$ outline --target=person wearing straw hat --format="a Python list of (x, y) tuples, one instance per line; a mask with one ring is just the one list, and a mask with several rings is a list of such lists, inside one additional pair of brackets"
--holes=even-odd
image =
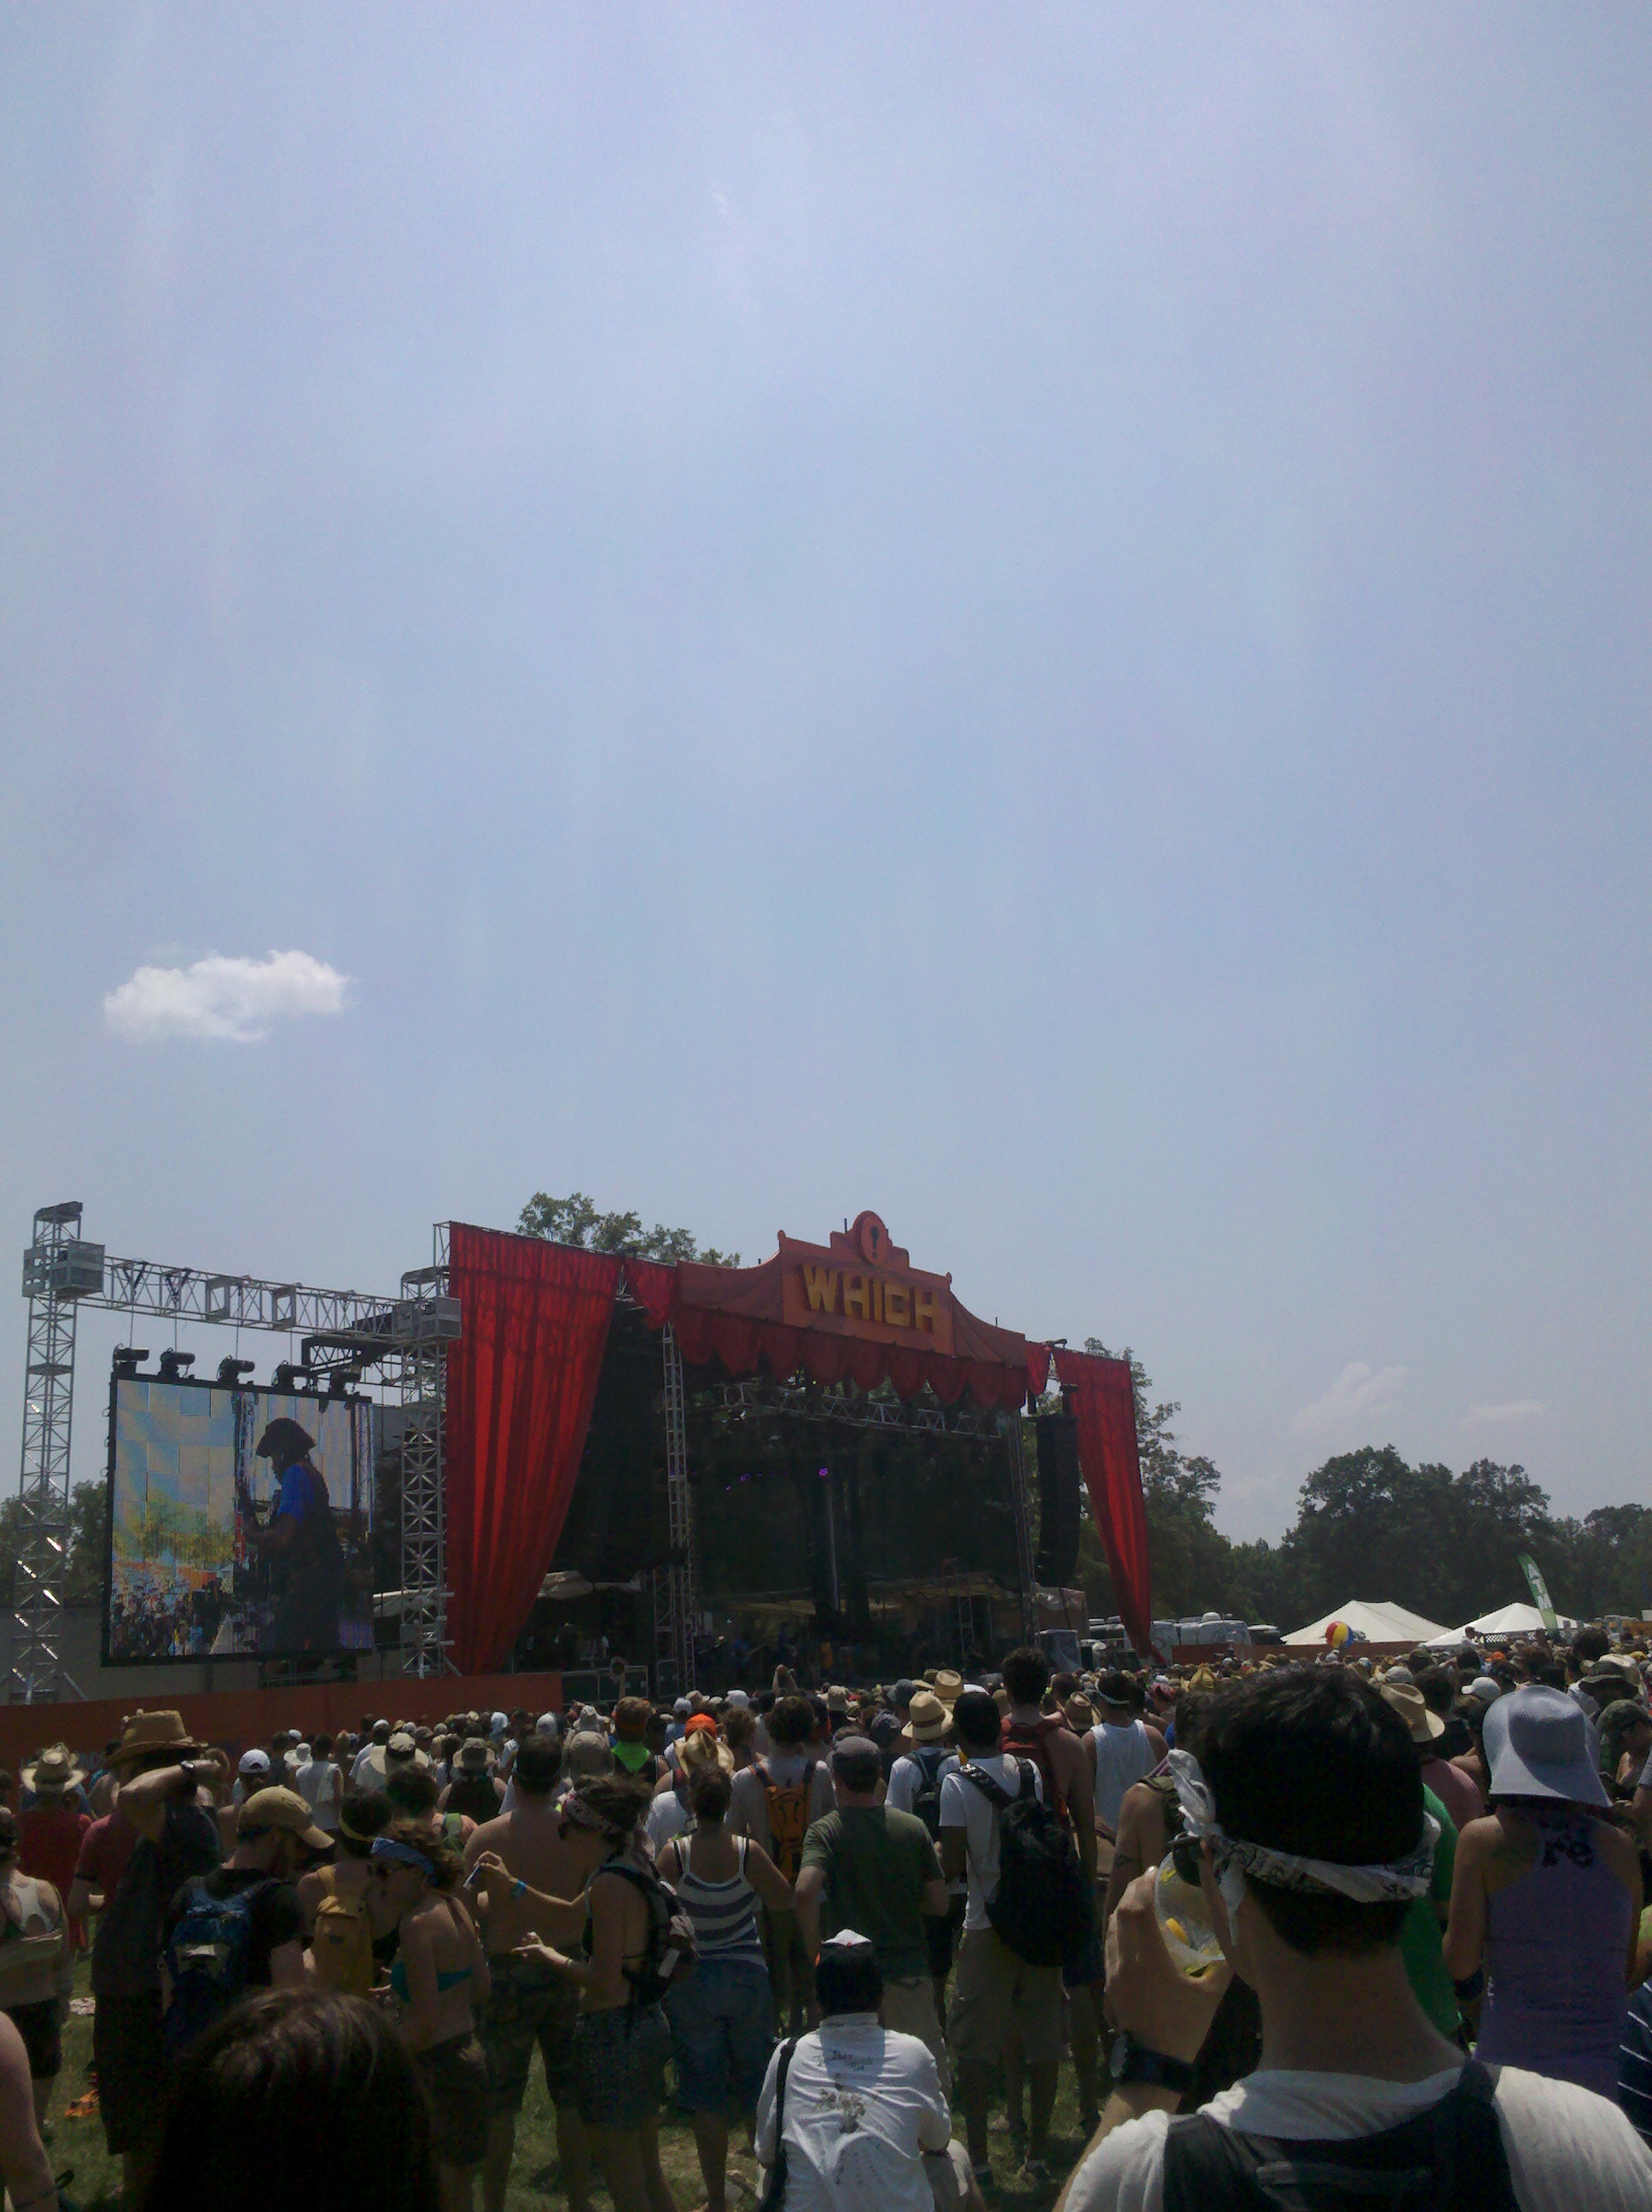
[(1643, 1888), (1636, 1846), (1605, 1817), (1611, 1805), (1595, 1763), (1587, 1717), (1570, 1696), (1546, 1685), (1527, 1685), (1498, 1699), (1486, 1713), (1484, 1735), (1492, 1813), (1467, 1825), (1459, 1840), (1445, 1951), (1446, 1967), (1460, 1984), (1485, 1968), (1486, 1989), (1476, 2055), (1485, 2063), (1519, 2066), (1616, 2097), (1619, 2048), (1631, 1989), (1638, 1980), (1636, 1954)]
[[(940, 1785), (947, 1774), (957, 1771), (958, 1760), (949, 1742), (952, 1715), (934, 1693), (907, 1683), (896, 1686), (906, 1692), (907, 1721), (899, 1740), (902, 1750), (890, 1771), (885, 1802), (920, 1820), (939, 1850)], [(949, 1910), (944, 1916), (926, 1916), (924, 1926), (938, 2016), (944, 2021), (946, 1984), (967, 1905), (967, 1881), (961, 1876), (949, 1882)]]
[[(23, 1790), (33, 1797), (19, 1816), (18, 1866), (21, 1874), (46, 1881), (67, 1904), (82, 1842), (92, 1824), (91, 1815), (71, 1802), (70, 1792), (79, 1790), (87, 1778), (65, 1745), (60, 1742), (48, 1747), (21, 1771)], [(85, 1948), (84, 1922), (68, 1921), (69, 1944), (75, 1952)]]
[(137, 2202), (159, 2136), (162, 2101), (155, 2092), (163, 2072), (161, 1960), (165, 1909), (185, 1882), (218, 1866), (221, 1855), (217, 1819), (199, 1802), (218, 1778), (218, 1764), (191, 1735), (175, 1710), (132, 1714), (108, 1760), (118, 1778), (114, 1810), (94, 1824), (84, 1839), (68, 1905), (71, 1917), (84, 1917), (94, 1892), (104, 1900), (92, 1947), (93, 2055), (98, 2075), (99, 2111), (109, 2153), (121, 2157), (125, 2200)]

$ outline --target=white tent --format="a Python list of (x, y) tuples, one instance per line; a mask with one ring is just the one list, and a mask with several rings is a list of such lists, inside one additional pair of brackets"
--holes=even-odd
[[(1446, 1632), (1429, 1640), (1442, 1648), (1460, 1644), (1469, 1633), (1483, 1638), (1503, 1636), (1528, 1635), (1545, 1627), (1539, 1608), (1530, 1603), (1514, 1603), (1484, 1615), (1457, 1630)], [(1559, 1632), (1570, 1636), (1578, 1625), (1571, 1617), (1557, 1614)]]
[(1368, 1603), (1352, 1600), (1285, 1638), (1287, 1646), (1324, 1645), (1327, 1630), (1333, 1621), (1342, 1621), (1372, 1643), (1422, 1644), (1443, 1634), (1442, 1626), (1390, 1601)]

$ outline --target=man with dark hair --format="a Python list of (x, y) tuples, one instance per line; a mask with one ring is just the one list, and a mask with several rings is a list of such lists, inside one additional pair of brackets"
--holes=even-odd
[(1172, 1754), (1185, 1820), (1198, 1839), (1206, 1911), (1228, 1962), (1257, 1992), (1263, 2025), (1260, 2066), (1193, 2114), (1172, 2120), (1229, 1977), (1221, 1968), (1195, 1979), (1176, 1970), (1158, 1927), (1151, 1876), (1131, 1884), (1108, 1930), (1108, 2004), (1121, 2031), (1113, 2051), (1114, 2089), (1096, 2135), (1063, 2193), (1057, 2212), (1260, 2212), (1260, 2208), (1374, 2200), (1443, 2212), (1643, 2212), (1652, 2201), (1652, 2159), (1616, 2107), (1578, 2087), (1507, 2067), (1494, 2074), (1470, 2061), (1430, 2024), (1412, 1994), (1399, 1941), (1413, 1900), (1428, 1893), (1435, 1838), (1415, 1751), (1402, 1720), (1347, 1668), (1289, 1668), (1254, 1675), (1217, 1693), (1198, 1759)]
[(886, 1994), (872, 1943), (853, 1929), (845, 1927), (822, 1946), (816, 1982), (822, 2021), (817, 2030), (775, 2049), (758, 2102), (755, 2146), (758, 2160), (771, 2170), (783, 2150), (787, 2174), (780, 2212), (843, 2205), (876, 2206), (879, 2212), (955, 2212), (965, 2202), (979, 2212), (981, 2198), (970, 2190), (967, 2165), (951, 2142), (951, 2117), (932, 2054), (920, 2039), (883, 2026), (878, 2011)]
[(536, 2042), (544, 2064), (548, 2095), (555, 2111), (562, 2181), (572, 2212), (585, 2212), (589, 2201), (591, 2163), (586, 2136), (577, 2114), (573, 2069), (573, 2042), (579, 2010), (580, 1989), (517, 1951), (533, 1930), (533, 1913), (526, 1893), (562, 1898), (576, 1894), (583, 1877), (564, 1839), (551, 1799), (562, 1766), (562, 1749), (555, 1739), (534, 1734), (521, 1740), (513, 1775), (513, 1809), (477, 1827), (465, 1848), (466, 1875), (477, 1869), (492, 1986), (477, 2029), (489, 2064), (489, 2132), (483, 2172), (483, 2212), (501, 2212), (505, 2203), (518, 2120), (525, 2098)]
[[(1101, 1990), (1105, 1974), (1100, 1934), (1094, 1922), (1098, 1856), (1092, 1769), (1084, 1741), (1066, 1725), (1064, 1716), (1043, 1714), (1040, 1704), (1051, 1680), (1048, 1662), (1037, 1650), (1025, 1646), (1011, 1650), (1003, 1661), (1003, 1685), (1011, 1702), (1001, 1731), (1000, 1748), (1007, 1757), (1029, 1759), (1039, 1767), (1044, 1798), (1063, 1819), (1073, 1836), (1092, 1920), (1088, 1941), (1062, 1962), (1062, 1979), (1068, 2006), (1068, 2034), (1078, 2087), (1081, 2122), (1088, 2133), (1098, 2121)], [(1005, 2049), (1005, 2094), (1012, 2139), (1022, 2137), (1022, 2065), (1018, 2040), (1012, 2033)]]
[(932, 1838), (920, 1818), (878, 1802), (883, 1768), (877, 1747), (867, 1737), (840, 1735), (830, 1756), (837, 1809), (809, 1827), (795, 1887), (797, 1921), (806, 1954), (817, 1953), (823, 1909), (830, 1932), (855, 1926), (871, 1942), (883, 1982), (885, 2026), (918, 2037), (929, 2046), (945, 2086), (945, 2045), (935, 2004), (924, 1917), (944, 1917), (948, 1908), (946, 1885)]
[(960, 1765), (941, 1782), (940, 1822), (943, 1865), (948, 1878), (967, 1877), (967, 1905), (948, 2022), (948, 2037), (963, 2109), (969, 2152), (978, 2181), (990, 2185), (987, 2107), (993, 2070), (1002, 2062), (1010, 2032), (1017, 2033), (1030, 2081), (1030, 2112), (1025, 2154), (1029, 2182), (1042, 2185), (1062, 2047), (1062, 1987), (1060, 1965), (1029, 1965), (1004, 1942), (992, 1924), (989, 1910), (997, 1899), (1000, 1870), (1001, 1800), (1043, 1794), (1039, 1771), (1034, 1764), (1000, 1753), (1000, 1718), (995, 1700), (984, 1691), (964, 1690), (957, 1698), (952, 1712)]

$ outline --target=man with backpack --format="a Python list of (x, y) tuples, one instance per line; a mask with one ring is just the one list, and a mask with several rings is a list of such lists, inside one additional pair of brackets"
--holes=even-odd
[(295, 1879), (304, 1852), (329, 1850), (332, 1838), (313, 1826), (303, 1798), (285, 1788), (268, 1788), (246, 1799), (240, 1810), (235, 1850), (226, 1864), (185, 1881), (173, 1900), (166, 1922), (162, 1960), (167, 1990), (162, 2023), (166, 2056), (173, 2065), (250, 1989), (295, 1984), (304, 1979), (304, 1920)]
[[(902, 1748), (890, 1773), (886, 1803), (898, 1810), (912, 1814), (923, 1823), (938, 1852), (940, 1846), (940, 1790), (946, 1773), (957, 1770), (958, 1759), (945, 1741), (951, 1732), (951, 1715), (937, 1697), (907, 1682), (896, 1684), (896, 1693), (906, 1691), (905, 1724), (900, 1739)], [(924, 1923), (938, 2018), (944, 2019), (945, 1990), (957, 1936), (963, 1927), (967, 1901), (967, 1883), (962, 1875), (949, 1883), (949, 1911), (944, 1917), (926, 1917)]]
[[(1062, 1958), (1062, 1978), (1067, 2002), (1069, 2038), (1078, 2087), (1081, 2121), (1088, 2133), (1099, 2118), (1101, 2009), (1104, 1966), (1096, 1911), (1097, 1844), (1091, 1769), (1084, 1741), (1067, 1724), (1062, 1713), (1047, 1714), (1040, 1708), (1051, 1679), (1048, 1662), (1036, 1650), (1024, 1646), (1008, 1653), (1003, 1662), (1003, 1686), (1011, 1702), (1001, 1730), (1000, 1748), (1009, 1757), (1031, 1759), (1039, 1768), (1044, 1800), (1066, 1823), (1073, 1838), (1082, 1873), (1090, 1923), (1083, 1941)], [(1005, 2088), (1012, 2137), (1018, 2133), (1021, 2118), (1021, 2067), (1013, 2034), (1005, 2051)]]
[(972, 2164), (983, 2192), (990, 2190), (987, 2104), (993, 2069), (1002, 2061), (1011, 2027), (1018, 2033), (1032, 2087), (1025, 2174), (1034, 2187), (1047, 2180), (1048, 2131), (1063, 2045), (1061, 1959), (1080, 1943), (1086, 1918), (1080, 1871), (1072, 1838), (1043, 1800), (1039, 1770), (1033, 1762), (1001, 1754), (999, 1706), (985, 1691), (964, 1690), (952, 1709), (960, 1766), (943, 1780), (940, 1814), (943, 1865), (949, 1878), (967, 1878), (967, 1906), (948, 2027)]
[[(811, 1700), (793, 1693), (780, 1698), (767, 1718), (771, 1752), (733, 1776), (731, 1811), (726, 1825), (730, 1835), (746, 1835), (760, 1845), (787, 1881), (794, 1883), (802, 1862), (803, 1840), (811, 1822), (829, 1814), (836, 1804), (829, 1766), (805, 1748), (817, 1723)], [(798, 1931), (795, 1913), (763, 1908), (763, 1936), (778, 2021), (792, 2021), (792, 2033), (802, 2033), (805, 2012), (812, 2008), (812, 1969)]]
[(1099, 2130), (1060, 2199), (1057, 2212), (1317, 2212), (1379, 2203), (1394, 2212), (1643, 2212), (1652, 2201), (1652, 2157), (1617, 2106), (1572, 2083), (1470, 2060), (1432, 2026), (1413, 1995), (1400, 1942), (1412, 1902), (1428, 1893), (1435, 1838), (1415, 1751), (1404, 1723), (1351, 1669), (1291, 1668), (1236, 1680), (1213, 1697), (1198, 1756), (1173, 1754), (1184, 1821), (1198, 1842), (1206, 1913), (1230, 1967), (1257, 1992), (1263, 2027), (1260, 2066), (1190, 2114), (1173, 2119), (1229, 1979), (1225, 1967), (1194, 1978), (1175, 1968), (1157, 1923), (1151, 1874), (1133, 1881), (1110, 1922), (1108, 1948), (1108, 2008), (1121, 2031), (1111, 2053), (1114, 2085)]

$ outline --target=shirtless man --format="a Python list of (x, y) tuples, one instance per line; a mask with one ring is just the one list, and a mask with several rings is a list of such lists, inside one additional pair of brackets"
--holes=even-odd
[(562, 1838), (560, 1819), (550, 1801), (562, 1764), (558, 1741), (535, 1734), (521, 1741), (513, 1771), (513, 1810), (477, 1827), (464, 1852), (467, 1879), (475, 1869), (493, 1984), (478, 2030), (489, 2064), (490, 2125), (483, 2173), (484, 2212), (503, 2212), (517, 2126), (537, 2039), (544, 2064), (547, 2089), (555, 2108), (559, 2151), (570, 2212), (589, 2212), (590, 2154), (574, 2103), (570, 2050), (580, 1997), (577, 1985), (514, 1953), (534, 1927), (531, 1910), (516, 1893), (524, 1888), (557, 1899), (578, 1894), (585, 1875)]

